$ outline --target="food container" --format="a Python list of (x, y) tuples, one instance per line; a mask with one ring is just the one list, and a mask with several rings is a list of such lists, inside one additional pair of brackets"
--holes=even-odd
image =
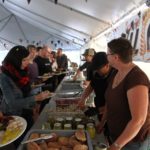
[(95, 134), (96, 136), (96, 131), (95, 127), (93, 123), (88, 123), (86, 128), (92, 140), (93, 138), (94, 140)]
[(68, 123), (72, 124), (73, 122), (73, 117), (69, 116), (70, 117), (66, 117), (66, 123)]
[(65, 124), (64, 125), (64, 130), (72, 130), (72, 124), (67, 123)]
[(86, 129), (84, 128), (86, 127), (82, 124), (78, 124), (77, 127), (77, 129), (82, 130)]
[[(55, 133), (59, 135), (60, 136), (70, 137), (75, 134), (75, 131), (73, 130), (64, 130), (66, 131), (60, 130), (52, 130), (54, 131), (48, 130), (30, 130), (26, 135), (23, 141), (24, 141), (28, 140), (31, 134), (33, 133), (46, 134)], [(89, 135), (88, 132), (85, 131), (87, 142), (86, 142), (88, 146), (88, 150), (93, 150), (93, 148), (91, 140)], [(27, 150), (26, 145), (25, 143), (24, 145), (20, 145), (17, 150)]]
[[(93, 123), (95, 126), (95, 123), (93, 119), (92, 120), (90, 116), (90, 118), (85, 116), (83, 112), (67, 112), (69, 113), (63, 112), (52, 112), (50, 111), (49, 113), (48, 109), (46, 112), (45, 110), (45, 118), (40, 128), (45, 129), (49, 129), (54, 130), (54, 123), (58, 122), (62, 124), (62, 129), (64, 128), (64, 124), (70, 124), (72, 125), (72, 129), (77, 129), (77, 125), (80, 124), (84, 125), (84, 126), (86, 130), (86, 125), (89, 123)], [(47, 124), (48, 122), (48, 126)], [(50, 128), (49, 126), (50, 124)]]
[(63, 106), (68, 106), (74, 104), (76, 104), (77, 105), (80, 100), (80, 97), (73, 97), (69, 98), (57, 98), (55, 99), (56, 103), (56, 107)]
[(55, 123), (54, 124), (54, 130), (61, 130), (62, 128), (62, 124), (58, 122), (57, 122)]

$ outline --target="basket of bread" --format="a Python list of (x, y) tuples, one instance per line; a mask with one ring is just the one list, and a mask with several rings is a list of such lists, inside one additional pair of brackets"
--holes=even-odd
[(22, 143), (19, 147), (18, 150), (93, 150), (93, 149), (90, 138), (87, 132), (83, 130), (69, 130), (65, 131), (61, 130), (57, 130), (53, 131), (49, 130), (30, 130), (24, 139)]

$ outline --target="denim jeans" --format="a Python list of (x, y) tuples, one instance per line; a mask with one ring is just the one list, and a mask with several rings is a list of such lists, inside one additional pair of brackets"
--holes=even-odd
[(150, 136), (148, 137), (147, 138), (145, 141), (141, 142), (132, 142), (128, 144), (124, 147), (123, 146), (122, 150), (150, 150)]

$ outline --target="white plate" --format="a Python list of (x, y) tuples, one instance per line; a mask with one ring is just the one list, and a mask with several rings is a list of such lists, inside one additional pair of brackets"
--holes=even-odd
[(11, 139), (7, 142), (5, 144), (1, 144), (0, 142), (0, 147), (6, 146), (7, 145), (11, 143), (20, 137), (24, 132), (27, 126), (27, 123), (25, 119), (19, 116), (11, 116), (16, 119), (18, 120), (16, 121), (19, 121), (22, 125), (21, 131), (20, 132), (15, 138)]

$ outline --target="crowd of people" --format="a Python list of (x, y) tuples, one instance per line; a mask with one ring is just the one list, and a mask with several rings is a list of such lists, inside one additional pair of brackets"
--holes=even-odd
[[(109, 144), (108, 150), (145, 150), (150, 148), (150, 121), (149, 102), (150, 98), (149, 94), (150, 90), (150, 83), (148, 78), (142, 70), (132, 62), (132, 58), (133, 48), (128, 40), (124, 38), (119, 38), (113, 40), (108, 43), (107, 53), (103, 52), (96, 52), (93, 48), (86, 49), (83, 55), (86, 61), (83, 65), (79, 67), (73, 78), (74, 81), (78, 79), (80, 72), (86, 69), (86, 79), (84, 83), (87, 86), (81, 96), (78, 106), (82, 109), (85, 105), (87, 97), (94, 91), (95, 94), (94, 101), (95, 106), (94, 113), (89, 110), (84, 113), (89, 116), (97, 114), (99, 121), (97, 128), (97, 132), (102, 132), (105, 128)], [(48, 97), (47, 88), (54, 91), (65, 75), (57, 77), (55, 76), (45, 81), (46, 87), (42, 88), (47, 92), (43, 91), (35, 95), (31, 95), (31, 84), (38, 81), (37, 77), (49, 73), (56, 71), (64, 71), (68, 69), (67, 56), (62, 53), (62, 49), (60, 48), (55, 52), (53, 51), (47, 46), (37, 48), (32, 45), (30, 45), (26, 48), (22, 46), (16, 46), (11, 49), (4, 60), (1, 68), (2, 72), (0, 75), (0, 85), (3, 95), (1, 106), (1, 111), (6, 115), (17, 115), (25, 117), (30, 126), (32, 118), (28, 115), (29, 113), (34, 115), (37, 103), (45, 100)]]
[(132, 57), (133, 49), (130, 42), (124, 38), (119, 38), (113, 40), (108, 43), (108, 48), (107, 53), (100, 52), (95, 54), (92, 61), (93, 72), (93, 76), (90, 81), (90, 83), (82, 95), (79, 104), (79, 108), (84, 106), (86, 97), (94, 90), (96, 96), (94, 100), (98, 115), (100, 115), (99, 120), (100, 121), (97, 127), (97, 132), (101, 132), (103, 129), (107, 129), (107, 137), (109, 144), (108, 150), (145, 150), (150, 148), (150, 113), (149, 109), (150, 91), (150, 83), (148, 78), (144, 72), (137, 66), (132, 62)]
[[(4, 59), (2, 63), (0, 77), (0, 87), (2, 96), (1, 98), (0, 111), (5, 115), (15, 115), (20, 116), (26, 119), (27, 123), (27, 130), (29, 130), (33, 124), (35, 120), (36, 117), (44, 106), (42, 106), (43, 102), (49, 97), (49, 91), (56, 90), (54, 89), (58, 86), (53, 82), (57, 82), (57, 78), (53, 77), (44, 81), (38, 78), (38, 76), (42, 76), (46, 73), (51, 73), (53, 72), (52, 67), (50, 60), (52, 60), (50, 56), (51, 54), (51, 50), (48, 46), (44, 46), (37, 49), (34, 45), (30, 45), (26, 47), (18, 45), (18, 46), (13, 47), (8, 53)], [(39, 93), (34, 93), (33, 95), (32, 88), (32, 84), (41, 83), (41, 82), (45, 82), (45, 84), (46, 88), (42, 87), (43, 90), (39, 91)], [(62, 54), (61, 55), (59, 54), (58, 56), (59, 60), (58, 63), (67, 59), (66, 55)], [(63, 70), (67, 70), (67, 64), (65, 61), (65, 65), (57, 68), (54, 68), (59, 71), (65, 69)], [(53, 58), (53, 63), (56, 59), (57, 62), (57, 56)], [(60, 60), (60, 59), (63, 55), (63, 60)], [(58, 53), (61, 53), (59, 51), (58, 49)], [(65, 59), (64, 58), (65, 55)]]

